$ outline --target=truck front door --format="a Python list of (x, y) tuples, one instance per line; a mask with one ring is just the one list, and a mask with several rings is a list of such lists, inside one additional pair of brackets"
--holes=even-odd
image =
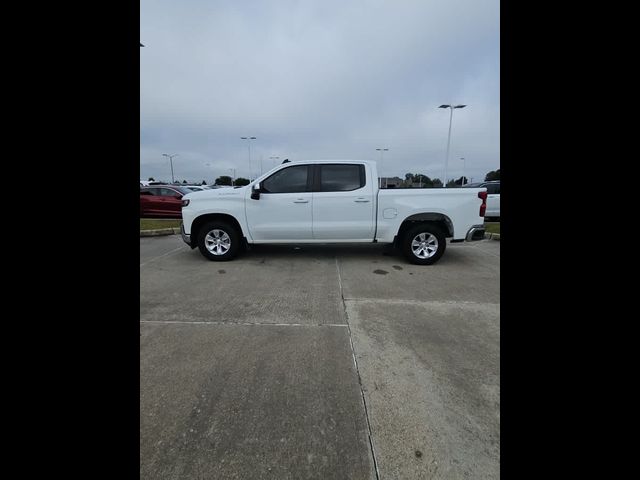
[(250, 190), (247, 194), (246, 203), (246, 211), (248, 226), (251, 236), (256, 243), (265, 242), (280, 242), (287, 243), (312, 239), (312, 217), (311, 166), (307, 165), (292, 165), (276, 172), (261, 182), (262, 187), (259, 200), (255, 200), (250, 197)]

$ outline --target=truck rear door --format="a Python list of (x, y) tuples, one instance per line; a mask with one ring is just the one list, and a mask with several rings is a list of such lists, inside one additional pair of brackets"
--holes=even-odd
[(364, 164), (317, 164), (315, 173), (313, 195), (313, 238), (318, 240), (337, 241), (372, 241), (374, 236), (374, 225), (375, 221), (374, 212), (374, 187), (367, 178)]

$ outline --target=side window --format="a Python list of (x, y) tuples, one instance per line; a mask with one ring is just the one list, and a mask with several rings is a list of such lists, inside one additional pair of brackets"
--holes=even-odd
[(499, 195), (500, 193), (500, 184), (498, 184), (500, 183), (496, 184), (496, 191), (495, 193)]
[(294, 166), (286, 168), (275, 173), (262, 182), (262, 191), (265, 193), (296, 193), (309, 191), (308, 182), (308, 176), (309, 168), (306, 164), (299, 166)]
[(365, 185), (365, 174), (364, 165), (334, 164), (320, 164), (320, 171), (319, 192), (352, 191), (361, 188)]
[(166, 188), (162, 188), (158, 190), (160, 190), (160, 194), (161, 196), (170, 197), (178, 197), (179, 195), (178, 193), (171, 189)]
[(499, 194), (499, 185), (495, 184), (488, 184), (487, 187), (487, 194)]
[(140, 190), (140, 195), (151, 196), (152, 194), (151, 190), (149, 189), (142, 189), (144, 190)]

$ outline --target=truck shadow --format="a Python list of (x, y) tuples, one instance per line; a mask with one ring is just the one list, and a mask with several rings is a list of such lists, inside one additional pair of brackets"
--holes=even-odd
[[(395, 263), (401, 265), (411, 265), (405, 258), (400, 250), (392, 248), (386, 245), (377, 244), (357, 245), (337, 245), (252, 245), (249, 250), (241, 253), (237, 260), (255, 263), (271, 263), (278, 260), (292, 260), (296, 258), (303, 260), (313, 260), (338, 258), (342, 259), (368, 261), (375, 263)], [(468, 262), (468, 257), (460, 247), (448, 248), (443, 256), (436, 265), (456, 264)]]

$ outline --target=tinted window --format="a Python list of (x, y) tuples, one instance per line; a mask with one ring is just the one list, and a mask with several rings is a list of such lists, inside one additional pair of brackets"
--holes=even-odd
[(500, 185), (498, 184), (487, 184), (486, 189), (487, 187), (487, 193), (490, 194), (499, 194), (500, 192)]
[(268, 193), (295, 193), (308, 191), (308, 166), (304, 165), (305, 166), (294, 166), (278, 171), (263, 181), (262, 186), (263, 192)]
[(141, 190), (140, 191), (140, 195), (152, 196), (150, 195), (152, 195), (152, 191), (151, 193), (150, 189), (143, 189)]
[(324, 192), (337, 191), (350, 191), (358, 189), (365, 185), (364, 165), (346, 165), (320, 165), (320, 191)]
[(160, 194), (161, 196), (165, 196), (176, 197), (180, 195), (175, 191), (171, 189), (165, 188), (161, 188), (160, 190)]

